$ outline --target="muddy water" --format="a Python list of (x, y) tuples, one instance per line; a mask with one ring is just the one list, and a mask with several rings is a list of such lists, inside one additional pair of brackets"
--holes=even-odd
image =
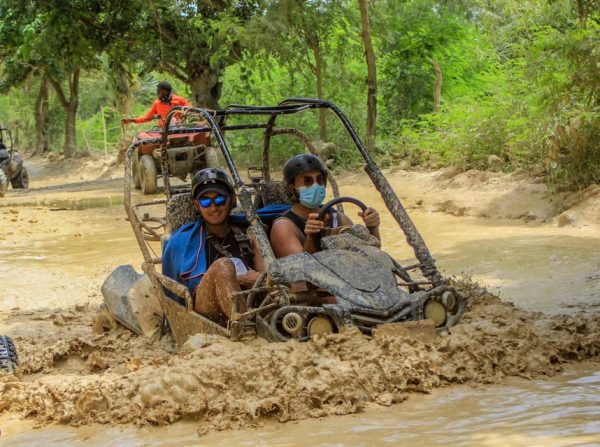
[(218, 447), (239, 446), (393, 446), (398, 445), (419, 447), (423, 445), (484, 446), (600, 446), (600, 373), (594, 364), (583, 364), (550, 380), (513, 380), (510, 384), (480, 388), (458, 387), (449, 390), (437, 391), (427, 396), (414, 396), (405, 403), (387, 408), (371, 408), (361, 414), (322, 419), (312, 419), (286, 424), (269, 424), (261, 428), (232, 432), (214, 433), (198, 438), (195, 424), (182, 423), (166, 428), (148, 428), (93, 426), (77, 428), (56, 426), (38, 430), (32, 428), (32, 424), (6, 418), (0, 421), (4, 434), (3, 447), (45, 445), (49, 446), (130, 447), (147, 446), (174, 447), (194, 445)]
[[(419, 445), (425, 442), (434, 445), (600, 445), (600, 373), (597, 363), (569, 370), (550, 380), (520, 381), (477, 389), (465, 388), (437, 391), (428, 396), (412, 396), (406, 403), (388, 408), (370, 409), (359, 415), (266, 426), (260, 429), (210, 434), (198, 440), (196, 424), (180, 423), (166, 428), (150, 429), (91, 426), (78, 428), (50, 427), (31, 431), (32, 424), (7, 416), (0, 419), (2, 445), (184, 445)], [(600, 286), (598, 249), (600, 241), (593, 230), (556, 228), (532, 224), (453, 217), (416, 208), (410, 212), (443, 271), (452, 274), (468, 273), (500, 291), (503, 297), (529, 309), (550, 312), (578, 311), (583, 306), (599, 306)], [(62, 307), (85, 302), (99, 302), (98, 284), (113, 267), (122, 263), (139, 264), (141, 260), (118, 199), (108, 196), (90, 202), (58, 200), (37, 211), (32, 219), (22, 210), (18, 222), (31, 223), (27, 237), (0, 240), (0, 278), (7, 291), (0, 302), (0, 314), (7, 330), (11, 327), (10, 308)], [(383, 214), (384, 246), (399, 259), (408, 259), (411, 254), (403, 241), (392, 237), (393, 221)], [(382, 202), (361, 184), (345, 188), (341, 188), (381, 210)], [(51, 213), (48, 218), (62, 223), (52, 237), (44, 237), (43, 217)], [(348, 206), (348, 215), (355, 212)]]

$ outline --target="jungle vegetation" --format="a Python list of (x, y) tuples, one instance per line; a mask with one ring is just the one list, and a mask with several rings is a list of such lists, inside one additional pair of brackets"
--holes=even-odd
[[(121, 129), (119, 118), (143, 113), (155, 97), (155, 83), (163, 78), (172, 82), (176, 91), (199, 106), (213, 108), (232, 103), (269, 105), (288, 97), (321, 97), (337, 103), (349, 116), (382, 165), (458, 166), (462, 169), (487, 168), (490, 155), (506, 170), (523, 169), (545, 176), (554, 189), (581, 188), (600, 181), (600, 2), (596, 0), (133, 0), (0, 0), (0, 124), (13, 130), (20, 148), (33, 152), (58, 151), (69, 157), (92, 151), (117, 151), (132, 134)], [(342, 129), (326, 114), (302, 119), (299, 124), (316, 140), (337, 142)], [(342, 143), (326, 156), (349, 168), (357, 156)], [(260, 134), (235, 141), (247, 158), (259, 149)], [(298, 148), (282, 143), (276, 149), (280, 161)]]

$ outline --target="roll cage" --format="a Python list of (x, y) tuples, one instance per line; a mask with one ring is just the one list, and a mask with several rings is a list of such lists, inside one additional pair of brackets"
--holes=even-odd
[[(274, 277), (277, 284), (277, 263), (264, 226), (260, 219), (252, 196), (256, 191), (255, 184), (247, 184), (242, 180), (224, 137), (225, 132), (264, 128), (261, 171), (263, 180), (270, 182), (270, 148), (272, 136), (290, 133), (299, 138), (311, 152), (315, 152), (309, 136), (296, 128), (276, 127), (278, 117), (323, 108), (331, 110), (342, 123), (364, 161), (364, 169), (405, 236), (407, 242), (412, 248), (418, 263), (402, 268), (406, 271), (419, 269), (426, 280), (410, 282), (410, 276), (404, 285), (411, 290), (420, 290), (424, 285), (427, 293), (438, 291), (446, 286), (424, 241), (398, 197), (343, 112), (331, 102), (317, 99), (291, 98), (283, 101), (276, 106), (264, 106), (230, 105), (219, 111), (192, 107), (175, 106), (167, 115), (162, 130), (162, 138), (133, 142), (125, 155), (124, 205), (138, 243), (144, 257), (143, 270), (159, 285), (183, 298), (188, 311), (192, 311), (192, 299), (186, 287), (158, 272), (156, 268), (163, 260), (153, 252), (147, 241), (161, 241), (161, 227), (165, 226), (166, 219), (150, 217), (149, 213), (139, 212), (142, 208), (169, 203), (171, 198), (189, 190), (189, 186), (173, 186), (168, 175), (163, 176), (166, 198), (132, 204), (132, 155), (136, 147), (143, 143), (160, 143), (162, 170), (169, 173), (168, 154), (164, 149), (169, 135), (181, 133), (210, 131), (219, 148), (234, 183), (239, 204), (245, 214), (258, 248), (264, 260), (266, 270), (250, 293), (259, 292), (270, 288), (264, 286), (265, 277)], [(175, 113), (182, 113), (184, 117), (194, 117), (197, 123), (193, 127), (168, 128)], [(207, 331), (232, 335), (236, 332), (238, 336), (243, 329), (230, 327), (226, 330), (213, 323), (200, 318)], [(232, 116), (251, 116), (265, 119), (250, 124), (228, 124), (227, 119)], [(162, 304), (172, 308), (172, 301), (163, 299)], [(191, 334), (176, 334), (176, 338), (183, 339)], [(336, 184), (332, 184), (334, 195), (339, 196)], [(285, 291), (279, 288), (279, 295), (285, 299)], [(248, 317), (259, 310), (250, 310), (244, 318)], [(276, 304), (261, 308), (266, 309)], [(202, 118), (201, 123), (196, 117)]]

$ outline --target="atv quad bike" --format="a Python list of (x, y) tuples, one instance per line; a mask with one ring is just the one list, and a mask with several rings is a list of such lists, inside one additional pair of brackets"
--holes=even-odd
[(215, 148), (211, 147), (210, 132), (199, 132), (179, 122), (176, 127), (170, 127), (165, 134), (160, 127), (140, 132), (135, 136), (131, 146), (136, 147), (132, 157), (133, 163), (132, 170), (133, 182), (136, 189), (141, 189), (144, 194), (154, 194), (157, 190), (157, 180), (164, 172), (161, 161), (161, 151), (163, 147), (167, 152), (169, 163), (169, 175), (185, 180), (188, 173), (193, 173), (202, 168), (216, 166), (218, 155)]
[[(199, 217), (192, 203), (188, 188), (173, 189), (165, 175), (165, 200), (133, 204), (131, 194), (134, 146), (127, 151), (125, 165), (125, 208), (145, 261), (142, 268), (153, 285), (140, 294), (139, 278), (131, 266), (121, 266), (104, 282), (103, 293), (107, 306), (115, 318), (130, 327), (136, 326), (136, 315), (157, 298), (167, 324), (177, 344), (181, 345), (191, 336), (198, 333), (220, 334), (237, 340), (257, 335), (271, 341), (304, 340), (315, 334), (340, 332), (354, 325), (368, 335), (379, 326), (426, 319), (440, 331), (446, 330), (458, 322), (468, 301), (445, 281), (437, 269), (429, 250), (397, 196), (371, 157), (343, 112), (330, 102), (316, 99), (288, 99), (273, 107), (230, 106), (222, 110), (191, 109), (187, 113), (194, 113), (207, 123), (194, 131), (201, 132), (210, 131), (216, 140), (235, 185), (239, 208), (233, 210), (230, 219), (247, 224), (265, 262), (266, 270), (251, 288), (232, 295), (233, 315), (226, 328), (193, 311), (192, 297), (186, 287), (161, 273), (157, 267), (162, 259), (153, 254), (157, 245), (182, 225)], [(270, 178), (270, 141), (277, 135), (293, 135), (301, 140), (309, 152), (316, 152), (307, 134), (295, 128), (276, 127), (277, 117), (322, 108), (328, 109), (339, 118), (365, 162), (365, 170), (414, 251), (417, 262), (403, 266), (379, 248), (379, 241), (363, 226), (357, 225), (323, 237), (321, 251), (314, 254), (301, 253), (275, 259), (266, 230), (277, 214), (273, 209), (283, 209), (288, 201), (282, 182)], [(246, 185), (240, 176), (223, 135), (228, 132), (264, 128), (263, 162), (259, 175), (250, 175), (252, 182)], [(336, 303), (316, 306), (299, 305), (305, 297), (291, 291), (290, 283), (305, 282), (309, 285), (309, 293), (324, 293), (336, 298)], [(335, 181), (330, 176), (334, 199), (323, 206), (323, 213), (331, 207), (350, 202), (364, 209), (365, 205), (354, 198), (340, 197)], [(247, 124), (228, 124), (227, 118), (254, 117), (258, 122)], [(164, 220), (151, 218), (148, 211), (165, 206)], [(176, 107), (167, 117), (163, 133), (163, 145), (170, 120), (176, 112)], [(163, 149), (163, 167), (168, 170), (170, 161)], [(247, 302), (248, 312), (239, 312), (241, 300)]]
[(12, 135), (10, 130), (5, 128), (0, 128), (0, 197), (4, 196), (8, 188), (9, 183), (15, 189), (27, 189), (29, 186), (29, 178), (27, 170), (24, 165), (21, 157), (13, 147)]

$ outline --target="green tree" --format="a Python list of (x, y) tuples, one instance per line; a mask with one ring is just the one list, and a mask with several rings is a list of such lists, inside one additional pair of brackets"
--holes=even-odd
[(65, 111), (64, 154), (68, 157), (73, 155), (76, 149), (76, 120), (79, 97), (79, 83), (82, 70), (89, 70), (98, 67), (99, 62), (98, 55), (113, 44), (125, 38), (130, 30), (130, 25), (134, 10), (128, 4), (114, 0), (25, 0), (18, 2), (7, 0), (0, 0), (0, 53), (5, 61), (3, 73), (5, 79), (4, 88), (18, 85), (30, 76), (37, 76), (47, 80), (54, 90), (61, 105)]
[[(270, 0), (268, 5), (266, 14), (254, 21), (252, 30), (255, 32), (252, 37), (256, 51), (263, 49), (269, 54), (275, 56), (285, 65), (291, 66), (292, 70), (308, 74), (313, 78), (315, 83), (314, 92), (318, 98), (326, 98), (324, 82), (327, 68), (327, 59), (331, 53), (333, 41), (331, 37), (336, 26), (341, 26), (346, 4), (340, 0)], [(327, 132), (326, 111), (321, 109), (319, 117), (319, 136), (322, 140), (326, 140)]]
[(145, 2), (141, 9), (149, 9), (149, 13), (140, 12), (141, 41), (137, 43), (137, 53), (140, 60), (144, 60), (147, 67), (154, 68), (167, 72), (191, 87), (192, 101), (195, 105), (210, 108), (218, 108), (222, 85), (221, 79), (224, 68), (239, 60), (242, 50), (240, 38), (244, 25), (255, 15), (262, 12), (261, 0), (217, 0), (213, 1), (191, 0), (174, 1), (170, 0), (151, 0), (149, 4)]

